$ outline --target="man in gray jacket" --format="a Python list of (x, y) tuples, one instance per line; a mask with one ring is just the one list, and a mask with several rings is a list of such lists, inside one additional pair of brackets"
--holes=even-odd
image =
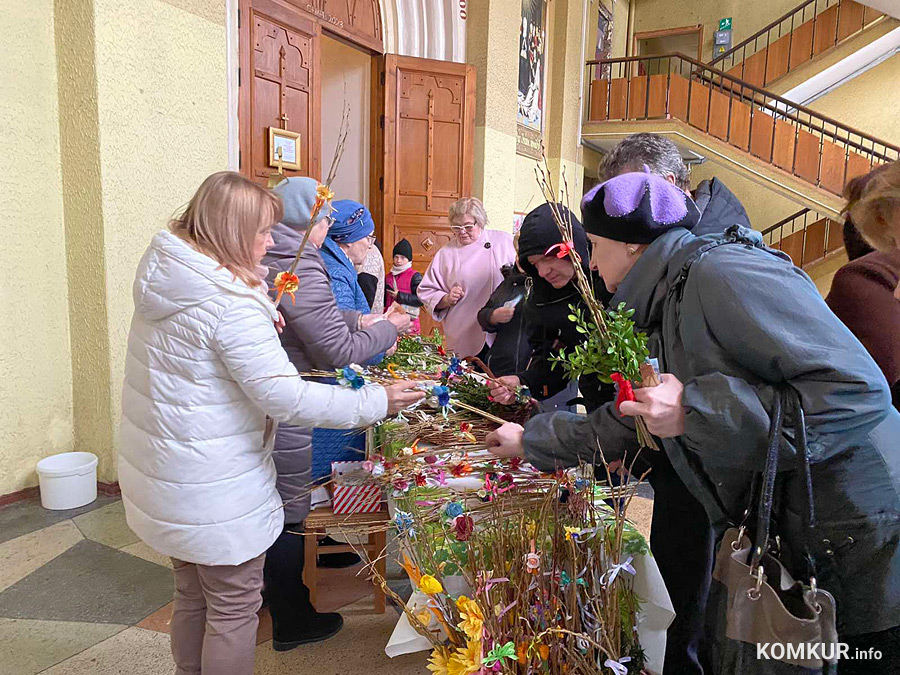
[[(409, 318), (405, 312), (390, 315), (387, 321), (376, 315), (362, 316), (359, 312), (338, 310), (324, 263), (319, 252), (330, 225), (330, 203), (321, 209), (295, 272), (299, 279), (299, 288), (293, 297), (284, 296), (279, 307), (285, 322), (281, 336), (282, 345), (299, 373), (314, 370), (332, 371), (368, 359), (393, 347), (400, 332), (409, 326)], [(268, 552), (265, 565), (265, 591), (273, 621), (273, 646), (278, 651), (286, 651), (302, 644), (325, 639), (338, 632), (343, 625), (339, 613), (317, 613), (309, 601), (309, 592), (302, 581), (304, 536), (298, 534), (310, 508), (312, 445), (312, 429), (280, 425), (277, 431), (273, 456), (277, 471), (277, 486), (285, 505), (285, 527), (283, 533)], [(317, 182), (312, 178), (292, 177), (281, 182), (274, 190), (284, 203), (284, 219), (272, 229), (273, 244), (263, 261), (268, 268), (268, 282), (272, 288), (276, 275), (290, 268), (306, 231), (316, 196)]]

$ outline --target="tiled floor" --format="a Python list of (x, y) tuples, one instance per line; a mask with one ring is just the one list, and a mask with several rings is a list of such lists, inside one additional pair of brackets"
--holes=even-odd
[[(38, 501), (24, 501), (0, 508), (0, 646), (0, 672), (4, 675), (167, 675), (174, 672), (168, 636), (173, 584), (168, 560), (145, 545), (127, 527), (120, 499), (102, 497), (87, 507), (70, 511), (46, 511)], [(271, 675), (316, 671), (317, 675), (369, 672), (401, 675), (427, 673), (422, 654), (388, 660), (383, 651), (399, 615), (391, 606), (383, 615), (371, 614), (371, 585), (360, 573), (361, 566), (344, 570), (319, 569), (319, 611), (341, 611), (345, 620), (344, 630), (331, 640), (278, 654), (271, 647), (271, 621), (265, 609), (260, 614), (256, 673)], [(405, 596), (410, 590), (399, 574), (392, 586)]]
[[(169, 561), (138, 540), (126, 525), (121, 501), (103, 496), (89, 506), (71, 511), (46, 511), (38, 501), (24, 501), (0, 508), (0, 646), (0, 673), (6, 675), (168, 675), (174, 672), (168, 636), (173, 586)], [(424, 653), (389, 659), (383, 651), (399, 615), (392, 607), (383, 615), (371, 614), (371, 584), (358, 574), (362, 565), (344, 570), (319, 569), (319, 611), (342, 611), (346, 627), (333, 639), (280, 654), (271, 648), (271, 621), (265, 609), (260, 615), (256, 664), (257, 675), (281, 675), (314, 672), (318, 675), (413, 675), (426, 674)], [(648, 533), (653, 502), (648, 497), (636, 497), (628, 513), (643, 532)], [(408, 597), (409, 583), (398, 567), (390, 566), (391, 586), (403, 597)]]

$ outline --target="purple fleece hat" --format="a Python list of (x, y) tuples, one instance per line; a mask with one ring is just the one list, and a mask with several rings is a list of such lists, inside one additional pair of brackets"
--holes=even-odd
[(692, 229), (699, 220), (700, 214), (694, 202), (681, 190), (663, 178), (650, 173), (645, 166), (645, 171), (621, 174), (591, 189), (584, 197), (581, 204), (584, 228), (588, 233), (617, 241), (638, 244), (649, 244), (667, 231), (676, 228)]

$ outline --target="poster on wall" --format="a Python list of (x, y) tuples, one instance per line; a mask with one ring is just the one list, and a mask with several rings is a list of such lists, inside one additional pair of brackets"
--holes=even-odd
[(518, 124), (517, 151), (521, 154), (531, 157), (540, 157), (540, 145), (543, 131), (545, 102), (544, 97), (546, 4), (545, 0), (522, 0), (521, 22), (519, 45), (519, 68), (517, 102), (517, 120)]

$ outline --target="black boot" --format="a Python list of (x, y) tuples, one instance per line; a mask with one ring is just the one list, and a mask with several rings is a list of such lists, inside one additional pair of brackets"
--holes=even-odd
[(286, 525), (282, 533), (267, 553), (264, 571), (265, 592), (273, 624), (273, 646), (276, 651), (288, 651), (300, 645), (324, 640), (338, 633), (343, 625), (342, 617), (336, 613), (318, 613), (309, 600), (309, 591), (302, 582), (304, 535), (295, 533), (303, 531), (298, 525)]
[[(336, 569), (351, 567), (361, 562), (360, 556), (350, 551), (336, 553), (320, 553), (317, 558), (317, 567)], [(346, 544), (339, 542), (326, 535), (318, 544), (320, 548), (332, 546), (342, 546)]]

